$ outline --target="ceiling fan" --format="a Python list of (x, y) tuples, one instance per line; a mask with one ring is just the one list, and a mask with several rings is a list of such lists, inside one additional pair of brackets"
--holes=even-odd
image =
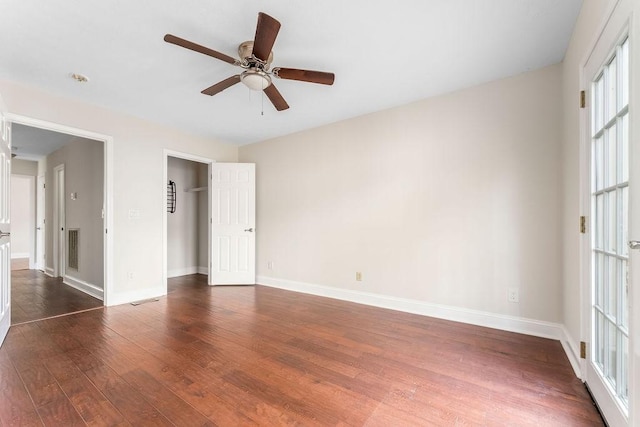
[(272, 77), (329, 85), (333, 84), (335, 77), (334, 73), (279, 67), (269, 70), (273, 57), (272, 48), (281, 26), (280, 22), (265, 13), (259, 12), (254, 40), (241, 43), (238, 48), (239, 60), (222, 53), (170, 34), (165, 35), (164, 40), (168, 42), (215, 58), (244, 69), (240, 74), (230, 77), (204, 89), (201, 93), (212, 96), (240, 82), (253, 90), (263, 90), (278, 112), (289, 108), (289, 106), (273, 83)]

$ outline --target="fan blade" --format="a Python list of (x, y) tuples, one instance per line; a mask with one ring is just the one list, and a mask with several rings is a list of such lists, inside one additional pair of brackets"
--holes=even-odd
[(259, 12), (253, 47), (253, 55), (262, 61), (266, 62), (270, 54), (281, 25), (279, 21), (264, 13)]
[(208, 95), (212, 96), (240, 82), (240, 75), (235, 75), (217, 83), (201, 91), (202, 94)]
[(164, 41), (213, 57), (233, 65), (238, 65), (239, 63), (237, 60), (227, 55), (197, 44), (192, 42), (170, 34), (166, 34), (164, 37)]
[(278, 77), (284, 79), (294, 80), (329, 85), (333, 85), (336, 76), (332, 73), (316, 71), (287, 68), (274, 68), (273, 73)]
[(275, 86), (274, 87), (273, 83), (267, 87), (264, 92), (275, 107), (277, 111), (281, 111), (285, 110), (289, 108), (289, 106)]

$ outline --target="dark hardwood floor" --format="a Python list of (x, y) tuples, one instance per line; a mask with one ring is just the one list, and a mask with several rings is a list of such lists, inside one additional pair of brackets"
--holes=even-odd
[(47, 276), (39, 270), (25, 270), (16, 270), (11, 272), (11, 300), (12, 304), (11, 315), (12, 325), (80, 311), (103, 306), (103, 302), (82, 292), (63, 284), (61, 278), (52, 278)]
[(575, 377), (559, 342), (264, 287), (208, 287), (204, 275), (172, 279), (168, 296), (156, 302), (105, 308), (12, 327), (0, 353), (0, 422), (4, 425), (124, 425), (229, 426), (250, 425), (387, 426), (424, 425), (547, 426), (603, 425), (582, 383)]

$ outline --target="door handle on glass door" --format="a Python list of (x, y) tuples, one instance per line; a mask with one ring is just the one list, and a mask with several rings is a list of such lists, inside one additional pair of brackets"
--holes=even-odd
[(637, 241), (633, 240), (628, 242), (628, 245), (630, 249), (640, 249), (640, 241)]
[(248, 229), (243, 230), (246, 232), (253, 232), (253, 228), (250, 228)]

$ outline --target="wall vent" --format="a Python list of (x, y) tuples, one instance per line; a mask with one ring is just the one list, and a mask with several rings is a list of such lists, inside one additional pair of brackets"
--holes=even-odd
[(68, 229), (68, 268), (78, 270), (79, 240), (79, 229)]

